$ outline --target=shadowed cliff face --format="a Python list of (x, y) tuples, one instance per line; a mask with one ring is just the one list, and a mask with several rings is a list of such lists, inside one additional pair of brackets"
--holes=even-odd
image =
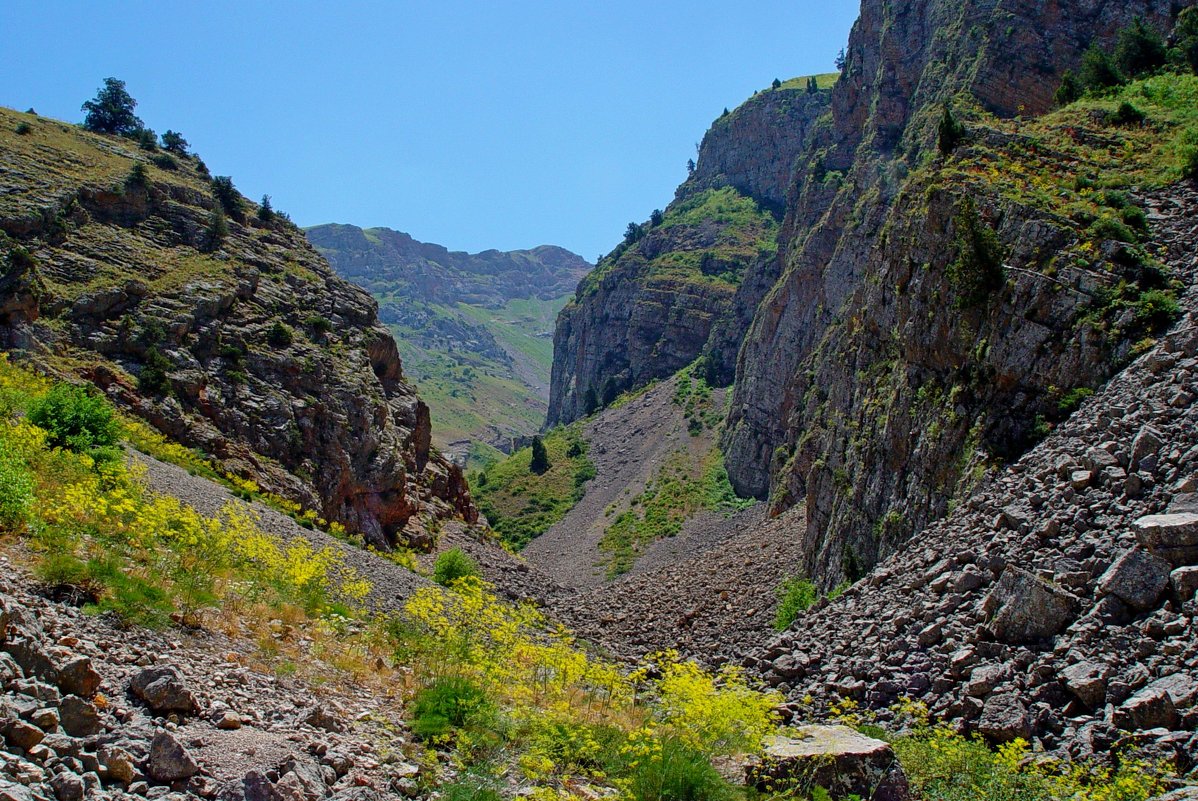
[[(1056, 152), (1037, 153), (1038, 142), (1001, 118), (1048, 112), (1061, 72), (1077, 65), (1090, 42), (1111, 46), (1117, 31), (1139, 14), (1162, 31), (1171, 28), (1169, 2), (885, 2), (866, 0), (849, 42), (846, 72), (833, 91), (831, 116), (818, 124), (799, 169), (780, 239), (783, 274), (759, 306), (741, 351), (725, 444), (729, 473), (737, 490), (764, 498), (769, 493), (776, 511), (803, 502), (808, 509), (807, 569), (827, 585), (867, 567), (948, 508), (949, 501), (966, 491), (986, 457), (1019, 453), (1059, 390), (1097, 384), (1128, 351), (1132, 327), (1100, 330), (1087, 315), (1117, 276), (1139, 281), (1120, 261), (1117, 243), (1094, 241), (1095, 249), (1061, 275), (1054, 255), (1083, 246), (1085, 227), (1007, 189), (1003, 177), (975, 177), (956, 165), (976, 157), (984, 166), (991, 152), (1052, 163), (1064, 184), (1079, 165)], [(977, 224), (996, 232), (1008, 270), (1006, 285), (977, 303), (965, 303), (949, 267), (959, 259), (960, 216), (967, 197), (975, 204)], [(961, 113), (995, 121), (949, 163), (934, 154), (942, 102), (969, 93), (981, 108)]]
[[(127, 140), (92, 135), (55, 121), (3, 111), (3, 198), (0, 203), (0, 260), (22, 264), (0, 277), (0, 341), (47, 371), (92, 381), (118, 403), (178, 441), (216, 457), (228, 469), (363, 534), (370, 543), (386, 549), (398, 541), (427, 544), (429, 523), (445, 517), (477, 518), (460, 471), (431, 448), (428, 409), (405, 382), (395, 342), (376, 319), (376, 304), (365, 292), (338, 278), (289, 221), (260, 222), (249, 205), (228, 219), (228, 233), (217, 243), (210, 236), (213, 200), (192, 159), (174, 159), (151, 166), (149, 155)], [(147, 181), (128, 180), (134, 163), (144, 164)], [(19, 118), (28, 120), (32, 131), (22, 137), (12, 133)]]
[(807, 92), (801, 80), (762, 92), (716, 122), (704, 137), (696, 170), (678, 190), (660, 225), (649, 225), (641, 240), (627, 240), (580, 283), (575, 301), (562, 311), (555, 331), (553, 372), (548, 423), (570, 422), (588, 412), (588, 395), (592, 393), (602, 402), (613, 393), (637, 388), (654, 379), (667, 377), (701, 355), (710, 355), (723, 379), (730, 381), (742, 334), (761, 296), (777, 275), (776, 230), (795, 162), (810, 128), (827, 108), (829, 91)]

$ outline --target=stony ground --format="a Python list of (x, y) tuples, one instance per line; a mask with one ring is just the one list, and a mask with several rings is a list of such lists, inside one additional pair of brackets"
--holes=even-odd
[[(416, 794), (419, 767), (404, 755), (410, 747), (399, 717), (398, 685), (356, 686), (343, 680), (324, 683), (285, 677), (265, 670), (254, 661), (260, 644), (208, 631), (123, 629), (109, 616), (90, 617), (73, 607), (35, 594), (17, 562), (0, 555), (0, 730), (7, 745), (0, 753), (0, 800), (13, 801), (188, 797), (284, 801), (330, 798), (346, 801), (404, 797)], [(301, 641), (305, 635), (277, 621), (267, 636), (277, 642)]]
[[(888, 706), (905, 696), (925, 702), (937, 716), (1001, 742), (1020, 736), (1075, 755), (1106, 754), (1126, 743), (1148, 744), (1183, 772), (1198, 763), (1198, 644), (1192, 630), (1198, 615), (1198, 514), (1198, 448), (1194, 438), (1198, 425), (1198, 255), (1198, 192), (1183, 191), (1175, 198), (1150, 201), (1151, 216), (1170, 246), (1172, 268), (1186, 282), (1185, 317), (1163, 340), (1114, 379), (1044, 441), (966, 501), (954, 514), (926, 529), (908, 549), (885, 562), (836, 601), (816, 606), (788, 631), (744, 660), (775, 686), (789, 693), (791, 714), (805, 716), (844, 696), (888, 719)], [(1171, 512), (1167, 519), (1142, 519)]]

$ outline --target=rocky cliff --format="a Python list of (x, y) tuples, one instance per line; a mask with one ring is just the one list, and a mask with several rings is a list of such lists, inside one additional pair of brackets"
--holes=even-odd
[(143, 150), (130, 140), (90, 134), (56, 121), (0, 109), (0, 222), (3, 274), (0, 278), (0, 341), (46, 371), (94, 382), (122, 407), (143, 418), (174, 439), (217, 458), (227, 468), (358, 532), (378, 548), (427, 538), (426, 524), (444, 517), (476, 518), (462, 474), (430, 446), (429, 409), (405, 382), (395, 342), (377, 320), (375, 303), (365, 292), (340, 279), (285, 218), (260, 215), (240, 195), (215, 200), (205, 167), (197, 158)]
[(560, 314), (554, 340), (554, 360), (548, 419), (550, 424), (575, 420), (621, 392), (670, 375), (705, 353), (711, 355), (716, 373), (729, 380), (742, 334), (762, 293), (776, 276), (776, 239), (778, 222), (795, 163), (811, 125), (828, 109), (829, 86), (809, 93), (802, 78), (762, 92), (716, 121), (703, 140), (697, 165), (663, 214), (642, 225), (631, 225), (623, 242), (580, 283), (575, 300)]
[[(1117, 31), (1139, 14), (1159, 30), (1168, 31), (1174, 4), (1165, 2), (1003, 3), (890, 3), (867, 0), (850, 39), (844, 74), (832, 92), (831, 114), (818, 123), (799, 166), (780, 240), (783, 274), (758, 307), (739, 359), (725, 445), (730, 475), (739, 491), (771, 499), (775, 512), (803, 502), (808, 513), (804, 567), (827, 586), (855, 576), (948, 509), (984, 471), (987, 460), (1013, 458), (1128, 358), (1135, 344), (1166, 319), (1152, 307), (1172, 305), (1169, 271), (1161, 267), (1148, 230), (1132, 231), (1120, 221), (1144, 222), (1120, 192), (1101, 193), (1094, 188), (1125, 189), (1144, 184), (1142, 168), (1169, 164), (1157, 141), (1178, 136), (1178, 117), (1163, 104), (1144, 128), (1114, 122), (1115, 102), (1098, 102), (1033, 120), (1021, 116), (1047, 113), (1062, 71), (1076, 67), (1089, 43), (1110, 47)], [(966, 122), (961, 140), (938, 150), (938, 127), (946, 103)], [(1176, 168), (1155, 170), (1146, 183), (1159, 186), (1178, 179)]]

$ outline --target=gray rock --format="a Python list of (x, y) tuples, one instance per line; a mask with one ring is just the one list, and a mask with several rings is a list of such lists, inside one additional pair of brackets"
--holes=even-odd
[(199, 771), (199, 767), (188, 751), (169, 732), (160, 729), (156, 732), (152, 741), (146, 767), (147, 774), (157, 781), (169, 783), (196, 775)]
[(1148, 687), (1127, 699), (1116, 712), (1113, 723), (1120, 728), (1131, 730), (1142, 730), (1158, 728), (1174, 728), (1178, 721), (1176, 708), (1168, 692), (1161, 687)]
[(58, 671), (52, 659), (38, 643), (28, 638), (20, 637), (10, 639), (4, 646), (4, 650), (10, 655), (22, 670), (26, 677), (34, 677), (53, 684), (57, 683)]
[(1198, 514), (1190, 512), (1182, 512), (1147, 516), (1137, 519), (1133, 525), (1138, 540), (1141, 545), (1170, 562), (1176, 567), (1198, 563)]
[(124, 749), (114, 745), (104, 744), (97, 749), (97, 756), (101, 764), (101, 769), (103, 773), (109, 780), (128, 785), (133, 782), (136, 775), (136, 768), (132, 756)]
[(51, 777), (49, 782), (58, 801), (80, 801), (84, 798), (85, 788), (83, 778), (69, 771), (63, 771)]
[(1076, 616), (1077, 600), (1073, 596), (1018, 568), (1007, 566), (988, 597), (985, 606), (994, 610), (989, 622), (989, 628), (994, 637), (1008, 643), (1028, 643), (1048, 638), (1062, 631)]
[(827, 791), (834, 800), (856, 795), (868, 801), (908, 801), (911, 797), (907, 780), (889, 744), (864, 736), (847, 726), (806, 726), (791, 730), (790, 736), (775, 738), (768, 743), (763, 755), (746, 766), (746, 784), (764, 791), (776, 787), (808, 794), (817, 786)]
[(73, 737), (86, 737), (99, 733), (103, 728), (97, 708), (91, 703), (75, 695), (69, 695), (63, 698), (59, 708), (61, 726), (65, 732)]
[(1171, 592), (1180, 602), (1190, 601), (1198, 590), (1198, 566), (1185, 566), (1173, 570), (1170, 575)]
[(194, 696), (184, 683), (177, 670), (170, 666), (154, 666), (146, 669), (137, 674), (131, 681), (130, 688), (133, 694), (144, 702), (155, 714), (164, 715), (172, 713), (193, 714), (199, 711), (199, 704)]
[(1006, 671), (1002, 666), (992, 665), (984, 665), (976, 668), (971, 672), (969, 680), (964, 689), (967, 696), (977, 698), (985, 698), (1005, 679)]
[(1084, 661), (1067, 667), (1061, 672), (1061, 676), (1068, 690), (1079, 699), (1082, 703), (1091, 708), (1096, 708), (1104, 702), (1109, 670), (1104, 664), (1090, 661)]
[(297, 720), (300, 724), (305, 724), (332, 733), (340, 733), (346, 731), (347, 727), (346, 723), (339, 715), (323, 706), (316, 706), (300, 714)]
[(1175, 706), (1180, 709), (1191, 707), (1198, 699), (1198, 680), (1186, 673), (1179, 672), (1156, 680), (1146, 687), (1144, 691), (1153, 692), (1162, 690), (1166, 692)]
[(95, 695), (101, 683), (101, 677), (92, 665), (90, 658), (86, 657), (77, 657), (65, 663), (59, 668), (57, 685), (64, 694), (72, 694), (87, 699)]
[(45, 737), (45, 732), (36, 726), (21, 720), (9, 720), (5, 722), (0, 720), (0, 734), (9, 745), (21, 749), (28, 750), (39, 744)]
[(1169, 583), (1170, 564), (1163, 559), (1141, 548), (1135, 548), (1121, 555), (1099, 579), (1097, 591), (1099, 595), (1113, 595), (1137, 611), (1145, 611), (1154, 607)]
[(1017, 738), (1031, 739), (1031, 725), (1026, 707), (1020, 698), (1014, 693), (1003, 693), (989, 697), (985, 704), (977, 728), (978, 732), (991, 741), (1000, 743), (1009, 742)]
[(274, 784), (262, 773), (255, 770), (247, 773), (240, 782), (240, 787), (235, 789), (240, 790), (240, 799), (247, 801), (282, 801), (280, 794), (276, 790)]

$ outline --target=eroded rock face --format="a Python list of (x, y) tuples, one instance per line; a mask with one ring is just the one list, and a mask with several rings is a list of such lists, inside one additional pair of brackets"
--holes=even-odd
[[(610, 381), (613, 392), (637, 388), (654, 379), (667, 377), (705, 353), (712, 357), (721, 384), (731, 380), (737, 350), (756, 305), (777, 276), (777, 260), (772, 251), (772, 236), (763, 251), (753, 246), (731, 253), (726, 246), (731, 226), (710, 218), (695, 224), (648, 229), (644, 238), (616, 256), (610, 256), (581, 284), (576, 300), (560, 313), (554, 336), (554, 359), (548, 423), (573, 421), (587, 412), (587, 390), (602, 396)], [(785, 87), (762, 92), (716, 122), (704, 137), (696, 170), (680, 188), (666, 214), (712, 190), (730, 189), (757, 206), (761, 215), (781, 215), (796, 160), (815, 120), (828, 108), (829, 91), (809, 93), (803, 88)], [(670, 270), (653, 270), (665, 257), (696, 263), (695, 275), (687, 279)], [(718, 280), (718, 276), (735, 276), (734, 280)]]
[[(362, 534), (381, 549), (406, 538), (411, 518), (477, 517), (460, 471), (431, 449), (429, 411), (405, 381), (395, 342), (376, 318), (376, 305), (366, 292), (337, 277), (293, 225), (280, 219), (265, 223), (250, 214), (230, 215), (228, 236), (214, 246), (207, 231), (214, 200), (190, 159), (168, 172), (148, 165), (150, 186), (110, 189), (101, 174), (54, 170), (55, 151), (30, 147), (11, 135), (12, 159), (1, 180), (0, 259), (22, 247), (33, 261), (6, 276), (0, 318), (0, 342), (54, 374), (92, 381), (117, 403), (176, 440), (214, 456), (227, 469)], [(147, 156), (126, 140), (99, 137), (65, 127), (75, 148), (121, 175)], [(67, 350), (87, 358), (59, 359)], [(30, 191), (50, 179), (50, 191)]]
[[(850, 39), (845, 73), (832, 92), (832, 115), (817, 125), (800, 164), (780, 239), (783, 274), (758, 306), (739, 358), (724, 447), (732, 484), (743, 494), (770, 498), (776, 511), (804, 503), (808, 513), (806, 572), (831, 586), (845, 577), (853, 578), (948, 510), (950, 500), (969, 492), (982, 453), (1010, 458), (1025, 448), (1052, 387), (1094, 386), (1106, 378), (1130, 344), (1109, 342), (1080, 322), (1089, 303), (1040, 279), (1043, 259), (1076, 243), (1077, 233), (1045, 213), (1000, 194), (973, 190), (980, 220), (1007, 246), (1008, 286), (987, 304), (960, 304), (946, 269), (954, 262), (960, 200), (951, 182), (920, 173), (909, 156), (935, 148), (935, 123), (942, 102), (965, 90), (998, 115), (1047, 112), (1061, 71), (1074, 67), (1092, 40), (1109, 47), (1117, 30), (1138, 14), (1163, 31), (1170, 26), (1171, 4), (1160, 2), (1017, 3), (1012, 6), (932, 0), (899, 4), (867, 0)], [(1117, 469), (1093, 471), (1086, 481), (1115, 480)], [(1065, 281), (1085, 286), (1090, 279), (1077, 272)], [(840, 183), (825, 180), (829, 170), (844, 173)], [(985, 144), (1001, 149), (1013, 143), (994, 140)]]

